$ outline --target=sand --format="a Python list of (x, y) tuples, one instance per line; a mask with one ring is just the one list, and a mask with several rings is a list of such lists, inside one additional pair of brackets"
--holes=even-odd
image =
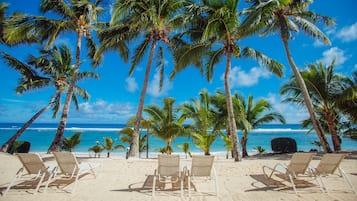
[[(297, 196), (285, 181), (276, 177), (273, 179), (281, 185), (266, 185), (267, 181), (262, 174), (262, 165), (273, 165), (277, 163), (288, 163), (291, 155), (285, 154), (283, 155), (273, 155), (261, 157), (251, 157), (240, 162), (235, 162), (231, 159), (227, 160), (221, 156), (216, 159), (214, 163), (218, 179), (218, 196), (213, 194), (214, 187), (213, 183), (204, 183), (196, 184), (198, 192), (192, 192), (191, 200), (252, 201), (302, 200), (307, 201), (313, 200), (332, 201), (357, 201), (357, 195), (353, 193), (347, 184), (341, 178), (327, 178), (324, 180), (330, 191), (329, 193), (322, 193), (314, 180), (306, 178), (302, 181), (310, 187), (299, 187)], [(15, 188), (10, 190), (6, 196), (1, 196), (0, 200), (17, 201), (43, 201), (47, 200), (56, 201), (90, 201), (131, 200), (138, 201), (147, 200), (163, 200), (167, 201), (176, 200), (189, 200), (186, 191), (184, 199), (180, 198), (180, 191), (158, 191), (154, 199), (151, 197), (151, 189), (147, 187), (145, 181), (152, 176), (157, 165), (157, 159), (126, 159), (115, 156), (108, 158), (91, 158), (83, 157), (78, 157), (79, 161), (97, 163), (101, 165), (96, 171), (98, 175), (95, 179), (92, 175), (84, 175), (78, 182), (76, 191), (72, 194), (53, 185), (44, 194), (42, 186), (40, 192), (34, 195), (32, 189)], [(8, 184), (21, 166), (21, 164), (16, 156), (11, 155), (4, 153), (0, 153), (0, 191), (4, 192)], [(345, 171), (355, 187), (357, 186), (357, 154), (351, 154), (342, 162), (341, 166)], [(47, 165), (52, 165), (57, 164), (51, 155), (42, 155), (43, 159)], [(181, 156), (181, 166), (190, 166), (191, 160)], [(321, 155), (316, 155), (311, 163), (312, 166), (316, 166)], [(70, 184), (68, 190), (70, 190), (72, 184)]]

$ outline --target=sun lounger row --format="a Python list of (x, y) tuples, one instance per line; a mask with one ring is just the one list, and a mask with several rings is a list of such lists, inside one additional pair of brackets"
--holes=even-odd
[(272, 167), (267, 166), (263, 166), (263, 172), (266, 178), (272, 178), (276, 174), (281, 174), (291, 183), (293, 190), (297, 193), (295, 181), (298, 178), (306, 177), (311, 178), (316, 180), (322, 192), (328, 192), (328, 190), (322, 178), (334, 175), (338, 172), (338, 176), (343, 179), (352, 190), (356, 194), (357, 194), (356, 190), (349, 179), (346, 174), (340, 166), (346, 154), (324, 154), (316, 167), (309, 166), (314, 154), (315, 153), (295, 153), (287, 166), (279, 163)]
[(74, 155), (70, 152), (54, 152), (53, 154), (57, 162), (57, 166), (46, 166), (41, 158), (38, 154), (32, 153), (18, 153), (17, 156), (22, 163), (22, 167), (18, 171), (13, 179), (8, 186), (3, 195), (4, 196), (7, 194), (11, 187), (15, 185), (28, 183), (32, 185), (37, 184), (34, 193), (35, 194), (38, 192), (41, 185), (45, 185), (44, 193), (46, 191), (49, 184), (57, 179), (64, 179), (69, 181), (74, 179), (74, 183), (71, 192), (74, 192), (77, 184), (77, 182), (80, 176), (86, 173), (89, 173), (95, 176), (94, 168), (98, 166), (98, 164), (90, 163), (79, 163)]

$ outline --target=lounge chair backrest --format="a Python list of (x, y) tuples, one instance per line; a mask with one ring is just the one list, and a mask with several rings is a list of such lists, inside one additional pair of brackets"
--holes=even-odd
[(207, 177), (211, 176), (211, 172), (213, 164), (214, 158), (214, 156), (201, 156), (193, 155), (192, 158), (192, 165), (190, 174), (194, 176), (207, 176)]
[(26, 170), (29, 174), (37, 174), (40, 172), (48, 171), (44, 164), (40, 157), (36, 154), (32, 153), (18, 153), (17, 156), (20, 160)]
[(343, 160), (345, 156), (344, 154), (324, 154), (316, 169), (317, 173), (322, 174), (333, 174), (339, 166), (340, 164)]
[(300, 174), (304, 174), (306, 171), (314, 155), (314, 153), (294, 153), (287, 168), (289, 172), (296, 174), (294, 175)]
[(180, 160), (179, 155), (158, 155), (158, 174), (161, 176), (177, 176), (180, 170)]
[(79, 170), (78, 165), (78, 163), (75, 156), (70, 152), (53, 152), (54, 155), (60, 169), (63, 174), (72, 174)]

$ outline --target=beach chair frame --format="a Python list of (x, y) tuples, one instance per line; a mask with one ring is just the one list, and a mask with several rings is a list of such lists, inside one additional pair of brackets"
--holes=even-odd
[[(263, 172), (266, 178), (271, 178), (274, 174), (275, 173), (284, 174), (285, 176), (291, 184), (294, 191), (297, 195), (297, 191), (296, 186), (294, 180), (295, 179), (300, 175), (306, 175), (310, 176), (309, 167), (309, 165), (312, 159), (315, 154), (313, 153), (302, 153), (298, 152), (293, 154), (288, 165), (287, 166), (283, 164), (279, 163), (278, 163), (273, 167), (267, 166), (263, 166)], [(271, 171), (268, 175), (268, 168)]]
[[(345, 154), (327, 153), (328, 154), (324, 154), (317, 166), (316, 168), (310, 167), (310, 170), (312, 174), (315, 178), (320, 187), (321, 191), (324, 192), (328, 193), (329, 191), (324, 182), (323, 181), (323, 177), (327, 178), (332, 176), (335, 175), (343, 179), (356, 195), (357, 195), (357, 191), (356, 190), (347, 176), (345, 172), (340, 166), (345, 157)], [(335, 174), (338, 172), (340, 174)]]
[(158, 155), (158, 167), (154, 172), (152, 191), (152, 197), (155, 197), (156, 185), (161, 183), (164, 184), (172, 183), (176, 183), (180, 182), (180, 193), (182, 198), (183, 196), (183, 178), (182, 176), (183, 174), (181, 170), (180, 163), (180, 156), (178, 155)]
[(193, 155), (192, 158), (192, 162), (191, 167), (192, 168), (187, 170), (188, 182), (188, 193), (190, 198), (191, 196), (191, 182), (193, 183), (199, 181), (209, 182), (212, 181), (214, 182), (214, 192), (217, 197), (218, 195), (218, 189), (216, 171), (213, 164), (215, 156), (206, 156)]
[(58, 170), (59, 168), (60, 172), (57, 171), (54, 176), (55, 177), (60, 176), (62, 180), (63, 179), (72, 180), (74, 177), (74, 184), (71, 191), (69, 192), (74, 193), (80, 176), (87, 173), (91, 174), (96, 178), (97, 176), (94, 170), (95, 168), (99, 166), (99, 164), (93, 163), (78, 163), (78, 162), (75, 156), (72, 152), (53, 152), (53, 154), (58, 165)]
[(46, 166), (41, 158), (38, 154), (32, 153), (17, 153), (16, 155), (22, 163), (22, 167), (18, 170), (15, 176), (10, 183), (4, 193), (3, 196), (7, 196), (6, 195), (12, 186), (13, 187), (17, 181), (24, 181), (35, 182), (38, 180), (34, 193), (35, 195), (39, 190), (40, 186), (45, 182), (46, 182), (45, 187), (45, 192), (49, 184), (53, 178), (57, 167), (51, 166), (46, 167)]

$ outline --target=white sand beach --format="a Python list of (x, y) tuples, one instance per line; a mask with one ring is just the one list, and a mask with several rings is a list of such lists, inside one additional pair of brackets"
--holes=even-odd
[[(291, 155), (285, 154), (260, 157), (252, 157), (239, 162), (235, 162), (231, 159), (227, 160), (220, 156), (213, 162), (217, 173), (218, 181), (218, 196), (213, 195), (213, 183), (197, 184), (197, 187), (200, 192), (193, 192), (191, 200), (253, 201), (301, 200), (308, 201), (312, 200), (335, 201), (357, 201), (357, 195), (352, 192), (347, 184), (341, 179), (326, 179), (325, 182), (330, 191), (329, 193), (322, 193), (314, 180), (308, 179), (310, 187), (298, 188), (298, 195), (290, 188), (285, 185), (279, 187), (264, 185), (267, 181), (263, 176), (262, 165), (273, 165), (277, 163), (288, 163)], [(91, 175), (86, 175), (79, 179), (76, 191), (72, 194), (57, 188), (56, 186), (50, 186), (45, 194), (41, 186), (39, 194), (33, 195), (33, 189), (14, 188), (10, 190), (6, 196), (1, 196), (0, 200), (13, 201), (45, 201), (49, 200), (54, 201), (91, 201), (130, 200), (137, 201), (148, 200), (163, 200), (167, 201), (176, 200), (182, 200), (179, 191), (158, 191), (156, 195), (155, 199), (151, 198), (151, 190), (145, 181), (152, 176), (157, 165), (157, 159), (131, 159), (127, 160), (114, 156), (110, 158), (92, 158), (78, 157), (79, 161), (99, 163), (102, 166), (95, 171), (99, 174), (96, 179)], [(8, 184), (22, 165), (16, 156), (0, 153), (0, 190), (4, 192)], [(357, 154), (349, 154), (340, 165), (344, 169), (355, 188), (357, 185)], [(54, 158), (50, 155), (42, 155), (46, 164), (56, 164)], [(190, 159), (181, 158), (181, 165), (189, 167), (191, 163)], [(311, 163), (312, 166), (316, 166), (321, 155), (316, 155)], [(187, 191), (185, 191), (185, 199), (188, 200)]]

